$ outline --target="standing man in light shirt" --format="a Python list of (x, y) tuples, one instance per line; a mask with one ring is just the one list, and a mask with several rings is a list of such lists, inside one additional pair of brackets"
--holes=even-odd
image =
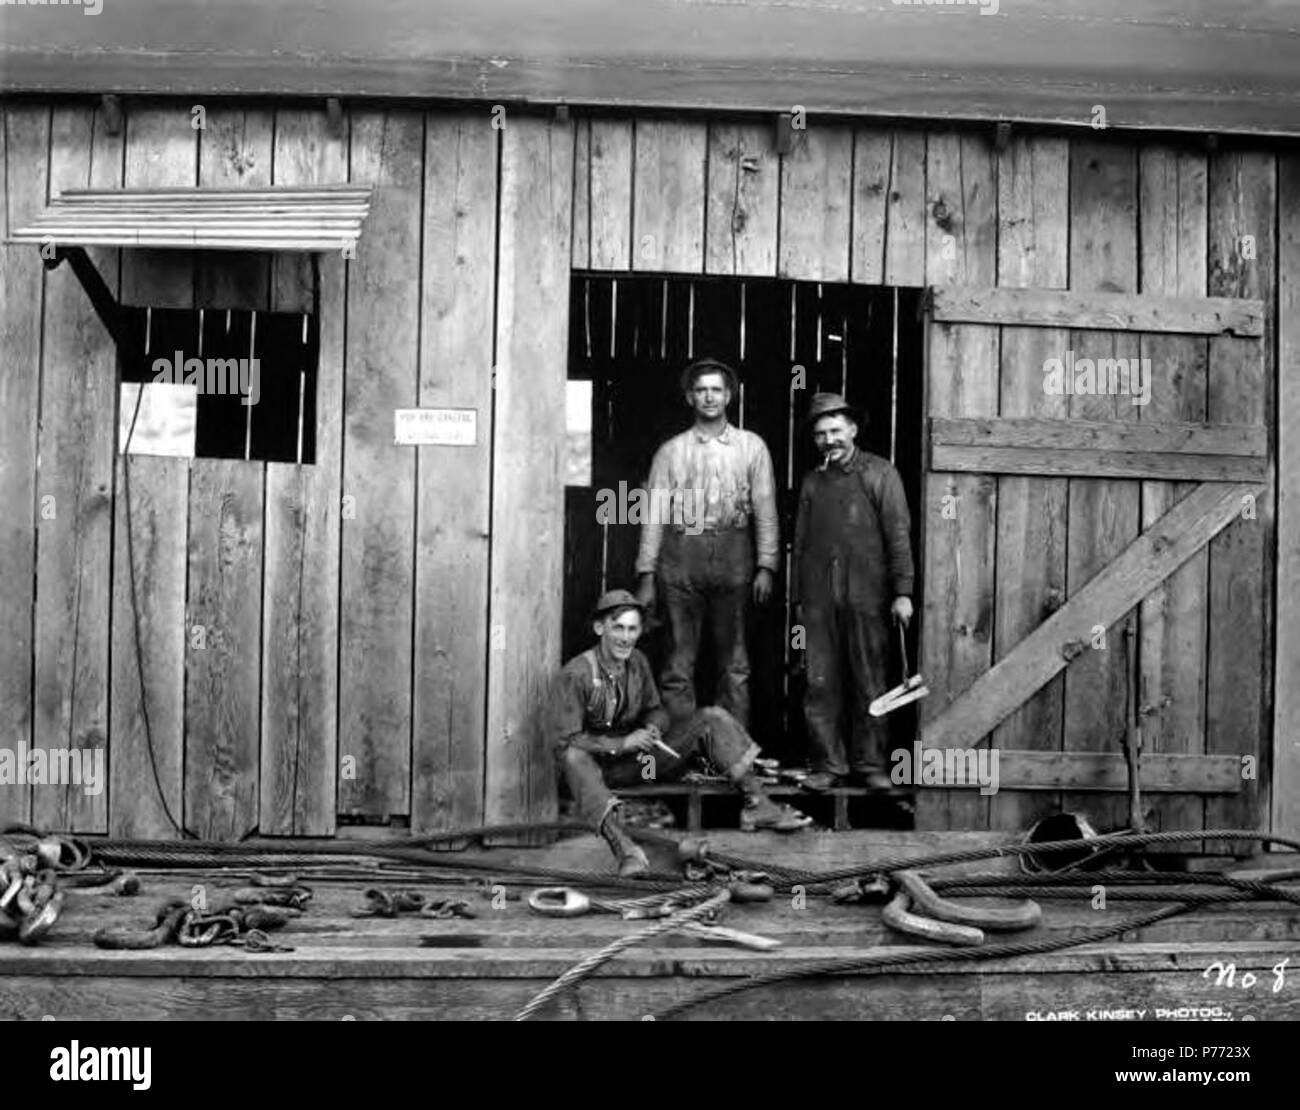
[(653, 458), (648, 485), (653, 505), (669, 500), (671, 513), (656, 513), (643, 525), (636, 569), (639, 576), (638, 601), (653, 608), (657, 588), (662, 589), (671, 635), (671, 650), (660, 684), (664, 705), (674, 720), (688, 719), (696, 712), (695, 677), (697, 655), (705, 626), (710, 629), (717, 666), (717, 703), (745, 727), (749, 722), (749, 663), (745, 639), (745, 622), (749, 601), (762, 605), (770, 599), (779, 558), (779, 529), (771, 455), (760, 436), (728, 424), (726, 412), (739, 387), (733, 369), (715, 359), (702, 359), (686, 367), (681, 382), (687, 405), (694, 411), (694, 426), (663, 443)]

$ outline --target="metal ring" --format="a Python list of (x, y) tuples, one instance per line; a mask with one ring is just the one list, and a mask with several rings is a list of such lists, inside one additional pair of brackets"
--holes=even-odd
[(591, 905), (590, 900), (586, 895), (567, 887), (550, 887), (536, 890), (529, 896), (528, 903), (530, 909), (544, 916), (559, 917), (577, 917), (589, 912)]

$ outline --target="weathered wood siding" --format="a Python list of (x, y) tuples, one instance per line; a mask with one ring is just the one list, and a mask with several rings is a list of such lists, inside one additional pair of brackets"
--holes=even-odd
[[(92, 251), (110, 290), (126, 304), (312, 311), (313, 269), (320, 274), (316, 461), (312, 465), (117, 455), (116, 362), (111, 342), (68, 266), (46, 273), (36, 249), (0, 247), (2, 370), (0, 374), (0, 564), (0, 713), (5, 744), (106, 749), (110, 787), (93, 796), (72, 785), (0, 788), (0, 817), (81, 831), (159, 837), (328, 834), (339, 816), (432, 829), (554, 813), (553, 768), (534, 726), (541, 688), (559, 656), (560, 481), (573, 159), (572, 127), (518, 117), (508, 138), (490, 111), (355, 110), (335, 133), (322, 111), (268, 105), (210, 108), (199, 126), (188, 102), (133, 102), (116, 136), (96, 108), (3, 105), (3, 228), (22, 225), (64, 187), (366, 183), (376, 186), (371, 214), (355, 257), (123, 251)], [(392, 409), (420, 405), (478, 409), (478, 443), (472, 448), (394, 446)], [(489, 675), (489, 589), (500, 626)], [(507, 434), (494, 442), (494, 406), (501, 406)], [(512, 190), (498, 199), (499, 158)], [(508, 385), (494, 390), (495, 352)], [(554, 176), (539, 193), (536, 178), (543, 167)]]
[[(770, 126), (716, 123), (669, 126), (640, 120), (578, 122), (574, 202), (576, 268), (698, 273), (695, 243), (703, 214), (704, 272), (899, 285), (964, 285), (1262, 299), (1270, 322), (1276, 314), (1275, 229), (1266, 214), (1274, 189), (1271, 155), (1220, 153), (1108, 136), (1014, 135), (998, 149), (991, 134), (809, 126), (778, 155)], [(923, 724), (1005, 656), (1196, 484), (1191, 482), (933, 473), (922, 506), (925, 609), (921, 667), (934, 694), (920, 706)], [(1271, 324), (1263, 340), (962, 324), (938, 326), (931, 334), (928, 414), (1245, 423), (1274, 421), (1262, 407), (1276, 377)], [(1273, 753), (1267, 711), (1272, 694), (1272, 505), (1230, 527), (1128, 615), (1138, 631), (1139, 700), (1148, 754), (1252, 753), (1264, 765)], [(1120, 754), (1126, 703), (1124, 620), (1110, 627), (1102, 650), (1088, 651), (995, 729), (991, 743), (1010, 751)], [(1084, 809), (1099, 825), (1125, 824), (1126, 799), (1089, 792), (1016, 791), (1005, 787), (991, 802), (971, 792), (930, 791), (919, 799), (918, 819), (929, 826), (1017, 828), (1061, 805)], [(1150, 356), (1155, 378), (1150, 406), (1133, 406), (1126, 397), (1048, 395), (1039, 366), (1073, 348), (1078, 356)], [(1154, 828), (1198, 829), (1210, 822), (1260, 824), (1266, 811), (1254, 785), (1226, 800), (1167, 792), (1148, 804)], [(1239, 243), (1255, 227), (1256, 257), (1245, 259)], [(940, 513), (946, 495), (959, 507), (953, 520)], [(1248, 705), (1228, 710), (1239, 689)], [(616, 246), (597, 245), (612, 230)]]
[(1278, 482), (1277, 520), (1278, 536), (1274, 734), (1275, 738), (1271, 809), (1272, 829), (1282, 834), (1300, 827), (1300, 718), (1300, 478), (1300, 347), (1300, 155), (1290, 154), (1278, 159), (1279, 228), (1278, 233), (1278, 369), (1277, 468)]
[[(338, 818), (435, 828), (551, 815), (554, 771), (540, 744), (535, 711), (559, 658), (565, 493), (560, 473), (567, 343), (589, 343), (588, 357), (629, 355), (569, 324), (569, 268), (909, 286), (967, 285), (1262, 298), (1265, 338), (1143, 337), (963, 322), (935, 328), (927, 414), (1263, 422), (1269, 430), (1269, 494), (1135, 609), (1148, 752), (1256, 756), (1258, 779), (1228, 800), (1165, 793), (1153, 808), (1160, 828), (1253, 824), (1294, 814), (1295, 756), (1272, 757), (1272, 731), (1294, 730), (1297, 491), (1295, 388), (1278, 382), (1278, 349), (1295, 371), (1295, 329), (1277, 311), (1300, 284), (1295, 163), (1263, 150), (1200, 150), (1111, 137), (1016, 135), (1000, 147), (989, 132), (883, 128), (869, 121), (796, 129), (781, 155), (769, 123), (647, 117), (553, 119), (488, 109), (355, 108), (335, 133), (321, 112), (269, 103), (213, 109), (197, 130), (189, 103), (129, 103), (124, 132), (112, 136), (95, 108), (5, 103), (0, 131), (4, 229), (24, 223), (54, 191), (74, 185), (369, 183), (377, 190), (356, 258), (321, 257), (317, 459), (310, 465), (118, 456), (110, 342), (66, 267), (46, 274), (33, 248), (0, 246), (0, 566), (0, 712), (6, 744), (108, 748), (109, 789), (97, 798), (63, 787), (0, 789), (0, 817), (124, 835), (331, 834)], [(922, 669), (933, 692), (921, 714), (932, 719), (1192, 487), (1171, 481), (932, 473), (919, 505), (924, 531)], [(307, 258), (95, 252), (110, 289), (132, 304), (310, 309), (313, 269)], [(1078, 660), (995, 729), (992, 743), (1017, 752), (1116, 752), (1124, 717), (1123, 638), (1115, 625), (1104, 651)], [(1031, 368), (1068, 345), (1082, 353), (1149, 354), (1159, 383), (1146, 411), (1107, 398), (1049, 397)], [(920, 819), (929, 826), (1015, 828), (1062, 801), (1122, 824), (1122, 799), (1005, 789), (996, 799), (936, 790), (921, 800)], [(476, 408), (479, 440), (473, 448), (394, 446), (391, 410), (419, 405)], [(757, 295), (746, 302), (746, 343), (794, 340)], [(669, 299), (660, 308), (669, 320), (710, 309)], [(952, 520), (938, 511), (948, 495), (962, 508)]]

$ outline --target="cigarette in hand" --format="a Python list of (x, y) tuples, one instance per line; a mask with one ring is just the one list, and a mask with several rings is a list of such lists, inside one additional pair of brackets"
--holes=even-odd
[(652, 743), (674, 759), (678, 758), (678, 754), (672, 748), (662, 741), (658, 739), (652, 739)]

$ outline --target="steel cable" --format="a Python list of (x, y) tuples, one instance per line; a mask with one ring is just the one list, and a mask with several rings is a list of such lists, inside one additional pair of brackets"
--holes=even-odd
[(626, 949), (683, 926), (720, 908), (730, 900), (730, 890), (725, 888), (693, 907), (682, 910), (643, 929), (618, 939), (574, 965), (537, 995), (516, 1014), (514, 1020), (519, 1021), (527, 1020), (559, 992), (589, 976), (599, 967)]
[(898, 953), (884, 953), (868, 957), (852, 956), (827, 958), (802, 967), (788, 968), (752, 977), (740, 983), (728, 985), (680, 1002), (653, 1016), (660, 1020), (670, 1020), (700, 1006), (763, 987), (798, 979), (854, 974), (876, 974), (888, 969), (925, 964), (956, 964), (1046, 953), (1099, 942), (1164, 921), (1203, 905), (1241, 898), (1230, 892), (1207, 892), (1166, 907), (1110, 925), (1069, 936), (1007, 942), (1001, 944), (961, 949), (939, 948), (918, 950), (911, 947)]
[[(1166, 832), (1135, 834), (1127, 832), (1107, 834), (1095, 837), (1029, 844), (1015, 844), (941, 852), (926, 856), (895, 857), (868, 864), (820, 872), (776, 867), (723, 852), (709, 850), (708, 857), (721, 865), (739, 870), (761, 870), (790, 884), (816, 885), (911, 869), (921, 869), (950, 864), (1011, 857), (1016, 858), (1028, 854), (1063, 852), (1081, 848), (1130, 847), (1210, 840), (1250, 840), (1281, 845), (1300, 852), (1300, 841), (1252, 830), (1181, 830)], [(637, 840), (676, 847), (676, 839), (648, 830), (628, 830)]]

